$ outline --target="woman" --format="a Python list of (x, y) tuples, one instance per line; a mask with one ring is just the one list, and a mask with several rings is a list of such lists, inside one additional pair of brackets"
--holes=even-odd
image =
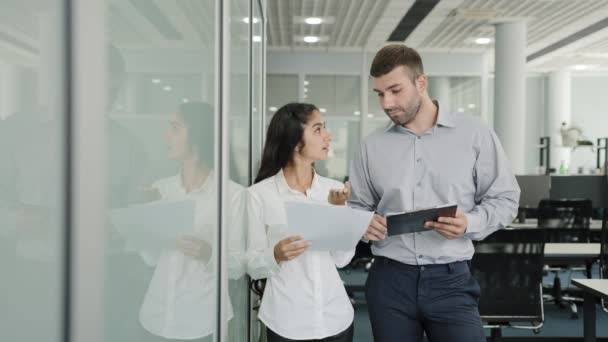
[(336, 268), (345, 266), (353, 256), (354, 250), (347, 252), (308, 251), (309, 244), (300, 236), (285, 236), (286, 215), (283, 202), (290, 200), (321, 202), (335, 201), (342, 194), (341, 203), (348, 194), (348, 188), (330, 194), (330, 190), (343, 187), (342, 183), (317, 175), (313, 167), (314, 162), (327, 159), (331, 137), (324, 124), (322, 114), (313, 104), (291, 103), (279, 108), (270, 122), (260, 168), (254, 185), (249, 188), (248, 210), (249, 216), (249, 253), (248, 272), (253, 279), (268, 278), (258, 317), (266, 325), (269, 342), (300, 340), (353, 341), (353, 309)]
[[(217, 237), (217, 201), (216, 180), (213, 169), (214, 151), (214, 113), (212, 107), (203, 103), (191, 102), (182, 104), (174, 114), (165, 135), (169, 158), (179, 162), (180, 170), (178, 174), (155, 182), (152, 186), (162, 200), (192, 200), (194, 204), (194, 228), (192, 232), (177, 236), (174, 245), (164, 249), (157, 257), (151, 253), (143, 255), (147, 262), (156, 266), (140, 311), (140, 322), (148, 332), (160, 337), (162, 341), (173, 340), (187, 340), (210, 341), (217, 325), (215, 316), (217, 297), (217, 264), (213, 247)], [(239, 279), (244, 273), (245, 266), (232, 261), (243, 259), (244, 249), (244, 233), (234, 230), (243, 227), (242, 220), (245, 207), (244, 188), (234, 182), (228, 181), (228, 195), (231, 201), (231, 214), (229, 222), (228, 243), (228, 261), (229, 275), (231, 279)], [(226, 306), (229, 320), (233, 316), (232, 307), (229, 302)]]

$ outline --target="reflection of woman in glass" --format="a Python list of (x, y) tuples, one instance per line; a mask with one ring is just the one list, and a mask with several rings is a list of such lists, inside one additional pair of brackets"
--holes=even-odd
[[(151, 187), (157, 191), (161, 199), (173, 200), (184, 199), (192, 199), (195, 203), (194, 232), (178, 237), (174, 249), (163, 250), (158, 259), (151, 255), (143, 255), (150, 264), (156, 262), (156, 268), (146, 294), (140, 313), (140, 320), (145, 329), (157, 336), (167, 339), (190, 340), (204, 338), (202, 341), (210, 340), (216, 326), (217, 274), (218, 272), (214, 249), (217, 227), (217, 200), (216, 183), (213, 168), (214, 144), (214, 114), (211, 106), (201, 103), (192, 102), (182, 104), (173, 115), (165, 137), (170, 158), (179, 162), (181, 167), (177, 175), (156, 181)], [(235, 183), (229, 182), (228, 193), (231, 198), (231, 209), (235, 212), (243, 212), (245, 204), (236, 194), (243, 193)], [(228, 308), (229, 320), (232, 316), (232, 307), (229, 303), (223, 307)], [(237, 243), (229, 241), (229, 253)], [(233, 268), (230, 275), (232, 279), (238, 278)], [(234, 265), (229, 261), (229, 268)], [(236, 234), (230, 234), (229, 239)]]
[(327, 159), (331, 137), (325, 128), (322, 115), (313, 104), (290, 103), (280, 108), (273, 117), (269, 126), (260, 169), (254, 185), (249, 190), (248, 208), (249, 218), (248, 272), (253, 279), (267, 278), (258, 318), (267, 326), (268, 342), (299, 340), (352, 341), (353, 331), (353, 309), (336, 268), (345, 266), (353, 256), (354, 250), (347, 252), (308, 251), (309, 243), (298, 236), (285, 236), (286, 217), (283, 203), (288, 200), (322, 202), (327, 203), (330, 198), (330, 190), (343, 187), (342, 183), (317, 175), (313, 167), (314, 162)]

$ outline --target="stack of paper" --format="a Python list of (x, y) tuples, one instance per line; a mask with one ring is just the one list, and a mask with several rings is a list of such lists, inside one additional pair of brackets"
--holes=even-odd
[(293, 201), (285, 203), (287, 218), (287, 230), (289, 235), (299, 235), (303, 236), (305, 240), (311, 242), (310, 250), (333, 251), (346, 251), (354, 249), (357, 243), (364, 235), (373, 216), (373, 212), (369, 212), (357, 210), (343, 206), (338, 206), (320, 203), (302, 202)]

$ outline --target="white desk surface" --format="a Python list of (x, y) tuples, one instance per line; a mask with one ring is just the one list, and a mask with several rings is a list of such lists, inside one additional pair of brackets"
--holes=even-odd
[(597, 296), (608, 298), (608, 279), (572, 279), (572, 283), (576, 286), (580, 288)]
[(544, 254), (549, 256), (570, 255), (595, 255), (599, 256), (600, 252), (600, 243), (546, 243), (545, 245)]

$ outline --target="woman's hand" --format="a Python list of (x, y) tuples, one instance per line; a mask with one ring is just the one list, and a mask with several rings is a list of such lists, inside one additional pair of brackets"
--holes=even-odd
[(304, 240), (302, 236), (290, 236), (280, 241), (275, 245), (274, 250), (274, 256), (277, 264), (282, 261), (286, 261), (291, 260), (297, 257), (303, 253), (311, 244)]
[(330, 204), (337, 205), (345, 205), (348, 198), (349, 198), (351, 191), (350, 184), (348, 181), (344, 184), (344, 188), (340, 189), (331, 189), (328, 196), (328, 201)]
[(212, 250), (211, 246), (206, 242), (200, 239), (193, 236), (187, 235), (182, 235), (177, 241), (177, 249), (181, 251), (185, 255), (198, 259), (202, 260), (206, 262), (210, 259)]

